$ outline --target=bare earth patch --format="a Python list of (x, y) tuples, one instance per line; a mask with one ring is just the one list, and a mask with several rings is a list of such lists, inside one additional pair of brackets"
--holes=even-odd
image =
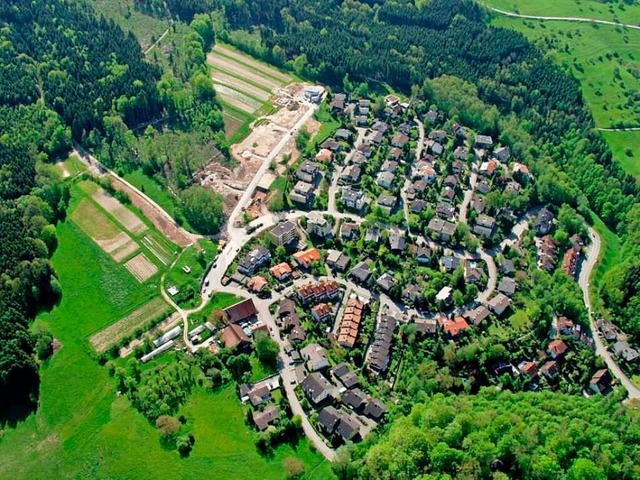
[(104, 352), (112, 345), (117, 343), (124, 338), (134, 333), (137, 329), (141, 328), (149, 322), (158, 317), (168, 310), (168, 305), (159, 297), (157, 297), (135, 310), (125, 317), (106, 328), (95, 334), (90, 338), (90, 342), (95, 349), (100, 353)]
[(103, 241), (96, 241), (102, 248), (109, 253), (115, 261), (120, 262), (138, 250), (139, 245), (124, 233), (121, 233), (118, 238), (111, 242)]
[(96, 202), (107, 211), (113, 215), (127, 230), (135, 234), (143, 233), (147, 228), (143, 221), (123, 205), (114, 197), (101, 188), (100, 188), (94, 193), (93, 197)]
[(155, 264), (154, 264), (148, 259), (144, 253), (140, 253), (125, 263), (126, 268), (134, 275), (138, 281), (142, 283), (154, 275), (158, 270)]

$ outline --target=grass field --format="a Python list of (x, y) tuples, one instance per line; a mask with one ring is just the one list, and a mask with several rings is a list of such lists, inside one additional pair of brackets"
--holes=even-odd
[[(640, 30), (622, 29), (611, 26), (559, 21), (524, 20), (495, 14), (491, 24), (517, 30), (551, 54), (555, 60), (580, 81), (584, 99), (592, 110), (597, 126), (601, 128), (612, 128), (640, 125), (640, 103), (633, 101), (632, 95), (640, 91)], [(637, 147), (640, 132), (602, 132), (609, 143), (615, 157), (629, 174), (636, 176), (640, 175)], [(558, 4), (567, 9), (576, 3), (571, 0), (561, 0)], [(553, 3), (545, 1), (532, 3), (531, 9), (542, 9), (542, 4)], [(583, 9), (587, 4), (608, 9), (598, 2), (582, 2)], [(500, 8), (506, 6), (499, 0), (491, 0), (490, 4)], [(640, 6), (627, 7), (627, 16), (632, 10), (640, 12)], [(634, 156), (628, 156), (624, 151), (630, 147)], [(549, 5), (548, 15), (554, 14)]]
[(509, 11), (523, 15), (578, 17), (618, 22), (619, 23), (636, 24), (640, 23), (640, 3), (636, 0), (632, 6), (622, 2), (616, 3), (609, 3), (593, 0), (538, 0), (534, 1), (528, 0), (483, 0), (483, 3), (505, 11)]
[(165, 187), (161, 185), (152, 178), (149, 177), (140, 169), (127, 173), (123, 176), (127, 181), (144, 193), (167, 212), (173, 215), (177, 207), (177, 200)]
[(290, 76), (266, 64), (252, 58), (228, 46), (217, 44), (208, 56), (208, 61), (212, 69), (212, 77), (216, 91), (224, 109), (226, 133), (228, 137), (233, 136), (235, 132), (240, 130), (243, 124), (247, 124), (254, 120), (259, 115), (259, 111), (267, 104), (277, 89), (284, 86), (293, 80)]
[(600, 237), (601, 243), (601, 250), (597, 265), (593, 272), (590, 281), (590, 291), (594, 309), (599, 310), (603, 309), (603, 303), (598, 294), (604, 275), (614, 266), (620, 262), (621, 249), (622, 245), (620, 238), (605, 225), (593, 212), (590, 217), (594, 228)]
[(602, 132), (610, 147), (614, 157), (622, 166), (625, 171), (634, 176), (640, 181), (640, 131), (617, 131), (615, 132)]
[[(213, 260), (217, 252), (218, 247), (216, 243), (202, 239), (199, 244), (201, 250), (201, 254), (195, 246), (188, 247), (183, 251), (175, 264), (166, 275), (165, 280), (165, 285), (171, 285), (175, 286), (182, 291), (191, 288), (198, 292), (194, 298), (187, 302), (177, 302), (181, 307), (188, 308), (192, 308), (198, 306), (201, 301), (199, 292), (200, 290), (200, 284), (206, 268)], [(182, 268), (189, 267), (190, 272), (186, 273)]]

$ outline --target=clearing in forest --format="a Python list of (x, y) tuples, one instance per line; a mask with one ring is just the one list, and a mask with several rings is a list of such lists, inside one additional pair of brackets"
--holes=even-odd
[(99, 189), (93, 194), (93, 198), (99, 205), (116, 218), (116, 220), (120, 223), (130, 232), (134, 234), (138, 234), (144, 232), (148, 228), (141, 219), (123, 205), (114, 197), (101, 188), (97, 188)]
[(162, 298), (156, 297), (142, 306), (128, 314), (128, 315), (90, 337), (90, 342), (97, 351), (101, 353), (124, 338), (132, 334), (153, 320), (162, 316), (168, 312), (169, 308)]
[(140, 253), (125, 263), (126, 268), (134, 275), (139, 282), (144, 282), (158, 272), (158, 267), (150, 261), (144, 253)]

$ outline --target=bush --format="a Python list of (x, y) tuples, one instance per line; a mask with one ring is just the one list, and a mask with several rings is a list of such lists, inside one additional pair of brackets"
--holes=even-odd
[(299, 479), (304, 475), (305, 471), (304, 466), (301, 461), (293, 457), (286, 457), (283, 461), (283, 467), (285, 468), (286, 478), (292, 480)]
[(178, 419), (172, 416), (168, 415), (162, 415), (157, 418), (156, 422), (156, 426), (162, 436), (166, 438), (171, 437), (178, 432), (180, 427), (180, 423)]

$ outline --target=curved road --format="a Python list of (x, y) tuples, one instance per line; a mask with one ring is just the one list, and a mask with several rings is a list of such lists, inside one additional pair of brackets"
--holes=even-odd
[(604, 359), (608, 367), (615, 377), (626, 389), (628, 393), (629, 399), (636, 399), (640, 398), (640, 389), (630, 381), (630, 380), (620, 368), (603, 342), (592, 311), (589, 289), (589, 279), (594, 268), (597, 263), (601, 247), (601, 243), (600, 238), (593, 228), (589, 227), (589, 235), (591, 239), (591, 245), (588, 247), (584, 262), (581, 267), (579, 278), (579, 285), (583, 292), (584, 302), (588, 312), (591, 329), (596, 348), (596, 353)]
[(490, 10), (507, 16), (512, 17), (536, 20), (561, 21), (565, 21), (589, 23), (600, 24), (618, 27), (621, 27), (640, 30), (640, 26), (598, 19), (592, 19), (580, 17), (570, 17), (548, 16), (523, 15), (503, 10), (481, 3), (486, 8)]

